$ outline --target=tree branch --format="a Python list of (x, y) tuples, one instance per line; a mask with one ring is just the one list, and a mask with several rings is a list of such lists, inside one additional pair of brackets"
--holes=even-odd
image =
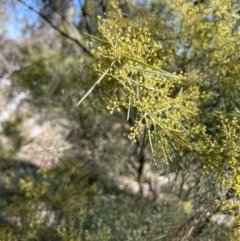
[(54, 29), (63, 36), (68, 39), (76, 43), (79, 47), (83, 49), (83, 51), (89, 54), (90, 55), (91, 55), (90, 51), (82, 44), (76, 39), (72, 37), (68, 34), (60, 29), (55, 25), (45, 16), (40, 12), (36, 10), (31, 6), (27, 4), (22, 0), (16, 0), (26, 6), (28, 9), (37, 14), (45, 21)]

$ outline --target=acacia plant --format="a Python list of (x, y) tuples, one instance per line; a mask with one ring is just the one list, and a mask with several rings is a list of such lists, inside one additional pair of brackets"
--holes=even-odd
[[(28, 115), (5, 124), (3, 135), (13, 142), (13, 148), (8, 149), (2, 145), (0, 172), (0, 203), (2, 211), (0, 217), (0, 240), (160, 240), (214, 240), (239, 239), (239, 166), (239, 54), (238, 5), (231, 1), (163, 1), (146, 1), (86, 0), (80, 7), (80, 13), (76, 6), (71, 9), (69, 0), (60, 10), (60, 1), (37, 1), (29, 2), (17, 0), (18, 4), (38, 15), (38, 24), (25, 27), (30, 37), (19, 41), (18, 69), (12, 76), (17, 93), (28, 90), (29, 116), (41, 115), (41, 121), (51, 120), (54, 126), (61, 125), (67, 133), (61, 134), (70, 145), (56, 160), (55, 165), (39, 167), (17, 160), (17, 153), (25, 141), (16, 125), (20, 119), (24, 123)], [(218, 222), (222, 216), (236, 222), (230, 224), (233, 229), (229, 234), (227, 226)], [(128, 186), (134, 185), (134, 194), (120, 188), (126, 177)], [(147, 194), (137, 186), (138, 182), (150, 186)], [(95, 26), (97, 13), (103, 16), (99, 19), (98, 32)], [(75, 108), (79, 93), (83, 96), (79, 103), (81, 107)], [(108, 111), (115, 116), (108, 119)], [(150, 167), (148, 160), (149, 156), (153, 161)], [(132, 141), (132, 153), (128, 145)], [(166, 184), (161, 183), (167, 179), (171, 181)], [(88, 44), (91, 38), (91, 53)], [(144, 196), (137, 195), (139, 189)], [(32, 161), (36, 158), (33, 152)]]
[[(215, 175), (216, 189), (211, 191), (208, 202), (214, 205), (219, 212), (224, 212), (234, 215), (236, 223), (229, 237), (240, 240), (240, 218), (236, 211), (239, 207), (240, 183), (239, 166), (239, 106), (239, 90), (240, 86), (239, 75), (239, 36), (238, 23), (240, 17), (237, 10), (238, 5), (231, 1), (214, 0), (203, 4), (196, 4), (186, 1), (167, 1), (164, 9), (165, 13), (161, 13), (150, 4), (149, 8), (144, 9), (132, 19), (126, 17), (114, 2), (111, 11), (103, 18), (99, 17), (99, 30), (101, 37), (89, 36), (92, 40), (92, 54), (100, 60), (94, 67), (100, 77), (79, 102), (79, 104), (91, 93), (95, 86), (101, 83), (107, 86), (106, 82), (111, 83), (111, 98), (107, 97), (107, 107), (112, 115), (114, 111), (126, 110), (126, 119), (133, 117), (134, 121), (127, 135), (131, 142), (136, 142), (137, 138), (141, 137), (143, 143), (148, 143), (152, 154), (153, 163), (156, 167), (163, 166), (176, 166), (182, 170), (197, 173), (204, 179), (211, 175)], [(230, 189), (233, 193), (229, 198), (227, 194)]]

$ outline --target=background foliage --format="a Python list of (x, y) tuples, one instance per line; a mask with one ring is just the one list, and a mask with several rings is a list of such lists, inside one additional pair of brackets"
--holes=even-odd
[[(234, 1), (213, 0), (209, 1), (99, 1), (87, 0), (83, 3), (72, 1), (4, 1), (1, 10), (6, 22), (12, 11), (18, 19), (26, 19), (22, 27), (22, 37), (12, 43), (4, 33), (0, 33), (5, 47), (1, 45), (3, 66), (1, 70), (2, 80), (9, 78), (11, 83), (2, 89), (5, 98), (1, 99), (2, 110), (7, 110), (15, 96), (26, 95), (17, 109), (11, 112), (7, 118), (1, 118), (0, 185), (1, 195), (0, 240), (220, 240), (239, 239), (239, 145), (239, 44), (239, 4)], [(58, 154), (52, 154), (51, 144), (40, 142), (51, 163), (47, 165), (33, 153), (23, 160), (21, 153), (25, 146), (38, 142), (40, 137), (26, 135), (29, 119), (37, 119), (39, 126), (47, 123), (54, 134), (53, 138), (61, 140), (64, 144), (55, 145)], [(80, 99), (81, 104), (76, 107)]]

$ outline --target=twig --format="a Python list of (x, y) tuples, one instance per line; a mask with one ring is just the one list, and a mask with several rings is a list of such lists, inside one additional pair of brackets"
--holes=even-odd
[(54, 29), (58, 32), (63, 36), (68, 39), (74, 42), (80, 47), (85, 51), (83, 52), (89, 53), (87, 54), (91, 55), (90, 51), (82, 44), (76, 39), (72, 37), (68, 34), (60, 29), (55, 25), (45, 16), (40, 12), (34, 9), (34, 8), (23, 1), (21, 0), (16, 0), (26, 6), (28, 9), (37, 14), (45, 21)]

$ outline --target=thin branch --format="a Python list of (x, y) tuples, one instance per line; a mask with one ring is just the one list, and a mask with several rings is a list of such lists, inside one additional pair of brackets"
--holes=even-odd
[(68, 39), (74, 42), (80, 47), (85, 51), (83, 52), (89, 53), (87, 54), (91, 55), (90, 51), (82, 44), (76, 39), (72, 37), (71, 36), (60, 29), (55, 25), (45, 16), (40, 12), (36, 10), (31, 6), (27, 4), (24, 1), (20, 0), (16, 0), (26, 6), (28, 9), (37, 14), (45, 21), (54, 29), (63, 36)]

